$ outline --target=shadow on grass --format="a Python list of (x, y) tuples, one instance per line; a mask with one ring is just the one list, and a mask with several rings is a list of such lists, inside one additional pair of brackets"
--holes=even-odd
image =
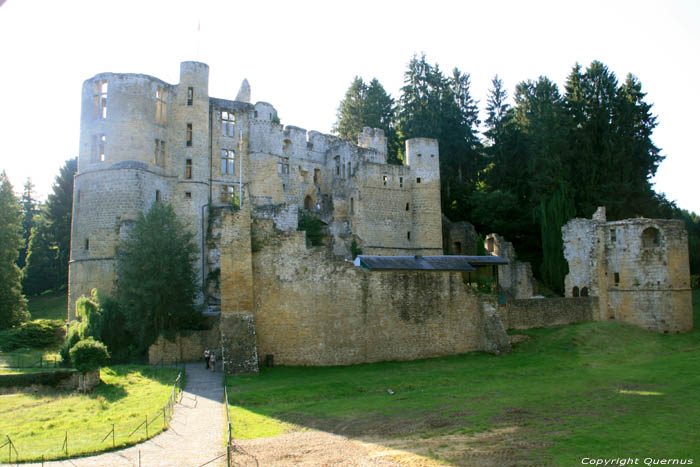
[(109, 384), (102, 382), (94, 388), (92, 393), (88, 394), (91, 399), (97, 399), (101, 397), (108, 402), (112, 403), (118, 401), (122, 399), (128, 395), (127, 391), (122, 386), (114, 384)]

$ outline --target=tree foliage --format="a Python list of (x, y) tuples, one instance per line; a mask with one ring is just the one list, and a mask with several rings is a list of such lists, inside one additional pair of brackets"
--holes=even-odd
[(70, 242), (73, 196), (74, 176), (77, 170), (77, 157), (66, 161), (56, 176), (52, 191), (48, 196), (46, 207), (46, 217), (53, 243), (56, 247), (57, 275), (57, 286), (67, 286), (68, 280), (68, 264), (70, 257)]
[(56, 249), (49, 227), (48, 223), (43, 215), (35, 218), (35, 224), (32, 229), (29, 241), (28, 255), (26, 260), (26, 264), (22, 272), (22, 288), (24, 293), (29, 296), (37, 295), (46, 290), (53, 288), (58, 282), (58, 265)]
[(28, 315), (25, 299), (21, 292), (20, 278), (21, 274), (16, 262), (19, 250), (22, 246), (20, 206), (5, 172), (0, 173), (0, 329), (7, 329), (28, 319)]
[(102, 366), (106, 365), (109, 361), (110, 355), (108, 350), (104, 344), (90, 337), (80, 341), (73, 346), (70, 350), (70, 358), (73, 366), (83, 374), (98, 369)]
[(29, 177), (26, 182), (20, 199), (20, 203), (22, 216), (22, 232), (23, 244), (19, 251), (19, 254), (17, 264), (20, 269), (25, 268), (26, 260), (32, 227), (36, 224), (34, 218), (39, 212), (38, 203), (35, 198), (34, 185)]
[(146, 215), (141, 214), (132, 227), (127, 238), (120, 243), (117, 248), (118, 274), (116, 296), (126, 321), (126, 327), (134, 340), (133, 344), (139, 352), (144, 352), (155, 341), (159, 334), (165, 331), (175, 331), (197, 325), (201, 314), (194, 305), (198, 292), (198, 282), (195, 268), (196, 248), (193, 242), (193, 235), (178, 218), (170, 205), (158, 202), (153, 204)]
[(353, 80), (338, 108), (337, 120), (332, 131), (341, 137), (352, 142), (356, 142), (359, 134), (366, 127), (378, 128), (383, 130), (387, 139), (388, 163), (400, 164), (398, 157), (398, 141), (395, 126), (395, 102), (375, 77), (369, 84), (365, 83), (362, 78), (356, 76)]

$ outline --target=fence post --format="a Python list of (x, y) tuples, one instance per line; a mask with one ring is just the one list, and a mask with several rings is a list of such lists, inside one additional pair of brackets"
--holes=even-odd
[(164, 425), (164, 429), (167, 429), (166, 410), (164, 406), (163, 409), (163, 415)]
[(68, 431), (66, 431), (64, 442), (65, 446), (65, 454), (68, 455)]
[(113, 449), (115, 446), (115, 424), (112, 424), (112, 431), (113, 445)]
[(148, 427), (147, 414), (145, 417), (145, 424), (146, 436), (148, 439)]

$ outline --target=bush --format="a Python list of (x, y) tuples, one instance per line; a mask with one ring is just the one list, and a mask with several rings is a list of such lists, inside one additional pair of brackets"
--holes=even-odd
[(59, 328), (64, 324), (58, 320), (37, 320), (28, 322), (4, 331), (0, 331), (0, 346), (5, 351), (10, 351), (21, 348), (42, 348), (55, 343), (59, 340), (57, 337)]
[(63, 365), (70, 365), (71, 360), (70, 357), (70, 351), (73, 346), (77, 344), (80, 340), (80, 331), (81, 323), (77, 322), (72, 322), (69, 326), (68, 330), (63, 343), (61, 347), (59, 352), (63, 363)]
[(307, 240), (312, 246), (318, 246), (322, 244), (323, 237), (325, 236), (323, 229), (323, 222), (319, 219), (303, 212), (299, 212), (298, 231), (305, 231)]
[(69, 352), (71, 361), (75, 368), (82, 373), (86, 373), (98, 369), (102, 366), (106, 365), (109, 360), (110, 356), (106, 346), (102, 343), (90, 337), (79, 342), (72, 347)]
[(70, 377), (76, 370), (54, 370), (56, 371), (51, 371), (32, 373), (23, 373), (0, 375), (0, 387), (27, 387), (35, 384), (55, 387), (62, 381)]

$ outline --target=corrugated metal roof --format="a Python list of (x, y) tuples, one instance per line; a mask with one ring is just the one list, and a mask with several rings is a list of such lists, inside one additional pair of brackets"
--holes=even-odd
[(392, 256), (358, 255), (354, 262), (355, 266), (360, 266), (372, 271), (411, 270), (444, 271), (457, 271), (472, 272), (476, 270), (473, 266), (507, 264), (507, 261), (502, 258), (495, 256), (459, 256), (453, 255), (431, 256)]

